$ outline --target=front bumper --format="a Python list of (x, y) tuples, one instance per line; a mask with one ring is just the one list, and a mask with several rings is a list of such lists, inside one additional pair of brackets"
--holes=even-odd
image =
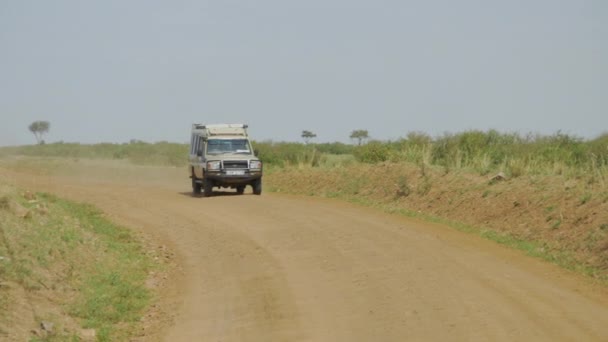
[(233, 185), (246, 185), (262, 177), (262, 171), (242, 170), (222, 170), (220, 171), (209, 171), (205, 174), (205, 178), (213, 181), (216, 186)]

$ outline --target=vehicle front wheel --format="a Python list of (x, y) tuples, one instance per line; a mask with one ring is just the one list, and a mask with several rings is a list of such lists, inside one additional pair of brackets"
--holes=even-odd
[(260, 178), (252, 183), (253, 193), (253, 194), (257, 195), (261, 195), (262, 191), (262, 181)]
[(202, 187), (200, 183), (197, 183), (195, 178), (193, 176), (192, 181), (192, 187), (193, 195), (200, 195), (201, 193)]
[(209, 197), (212, 195), (213, 189), (213, 185), (212, 181), (208, 180), (209, 179), (204, 179), (203, 181), (204, 193), (204, 197)]

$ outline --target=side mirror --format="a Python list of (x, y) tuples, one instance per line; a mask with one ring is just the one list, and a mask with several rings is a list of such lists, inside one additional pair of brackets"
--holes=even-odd
[(254, 156), (256, 156), (256, 158), (259, 154), (259, 152), (256, 148), (254, 151)]
[(196, 155), (200, 157), (204, 156), (203, 155), (203, 151), (201, 150), (197, 150), (197, 151)]

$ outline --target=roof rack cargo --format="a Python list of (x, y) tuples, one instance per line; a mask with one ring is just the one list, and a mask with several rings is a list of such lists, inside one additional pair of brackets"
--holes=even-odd
[(193, 134), (195, 132), (199, 134), (205, 138), (212, 136), (247, 136), (247, 132), (248, 124), (198, 124), (196, 123), (192, 125)]

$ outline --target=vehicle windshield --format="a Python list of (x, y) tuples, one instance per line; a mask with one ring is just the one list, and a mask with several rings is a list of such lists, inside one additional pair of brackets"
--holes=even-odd
[(207, 141), (207, 154), (223, 154), (227, 153), (242, 154), (251, 154), (251, 151), (249, 143), (247, 139), (211, 139)]

